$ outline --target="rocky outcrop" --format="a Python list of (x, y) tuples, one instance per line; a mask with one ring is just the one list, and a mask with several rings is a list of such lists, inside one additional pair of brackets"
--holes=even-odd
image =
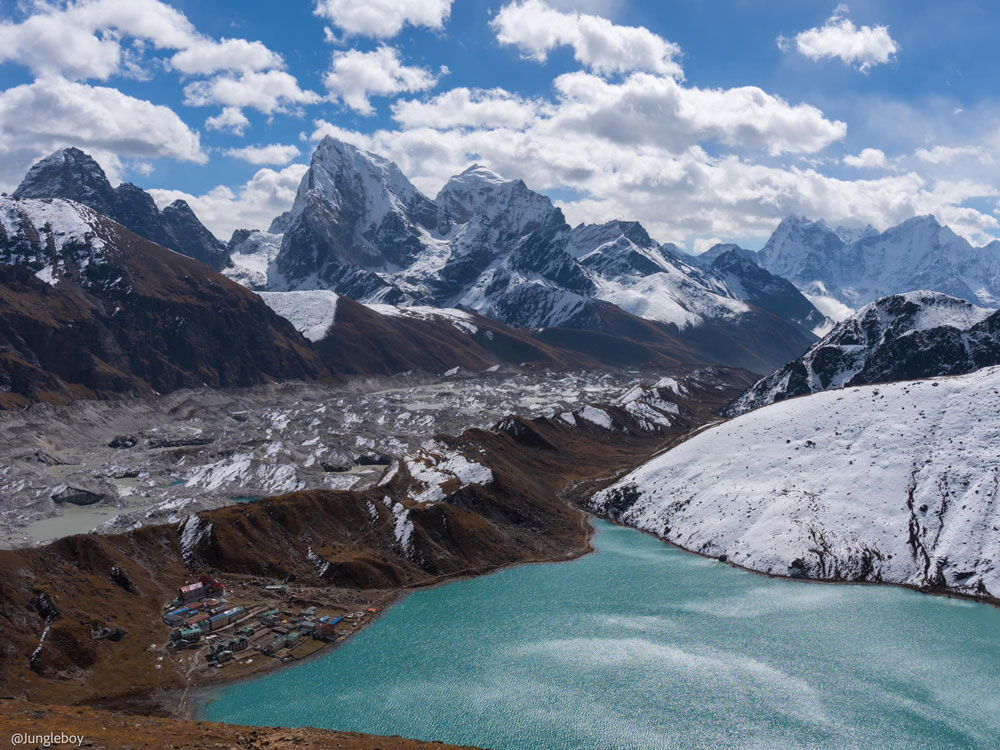
[(148, 240), (205, 263), (217, 270), (229, 264), (227, 246), (215, 238), (197, 218), (186, 202), (179, 199), (160, 212), (149, 193), (130, 183), (124, 183), (113, 189), (100, 165), (91, 157), (77, 148), (64, 148), (33, 165), (13, 194), (13, 198), (59, 198), (74, 201), (110, 218)]
[(1000, 312), (975, 306), (963, 300), (934, 292), (920, 291), (886, 297), (865, 307), (837, 326), (803, 355), (755, 384), (726, 410), (727, 415), (735, 415), (793, 397), (835, 388), (966, 373), (991, 365), (1000, 364)]

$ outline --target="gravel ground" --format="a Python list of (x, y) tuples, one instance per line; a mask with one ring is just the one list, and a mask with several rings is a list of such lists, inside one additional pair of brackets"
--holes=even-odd
[(511, 412), (531, 417), (609, 400), (640, 379), (655, 380), (654, 374), (617, 370), (572, 373), (512, 370), (432, 378), (412, 376), (360, 378), (338, 385), (285, 384), (230, 391), (188, 390), (154, 398), (79, 402), (63, 406), (38, 404), (19, 412), (0, 412), (0, 547), (24, 546), (86, 531), (119, 531), (150, 523), (179, 521), (194, 511), (299, 489), (360, 489), (378, 480), (389, 462), (411, 452), (435, 434), (457, 434), (468, 427), (489, 425)]

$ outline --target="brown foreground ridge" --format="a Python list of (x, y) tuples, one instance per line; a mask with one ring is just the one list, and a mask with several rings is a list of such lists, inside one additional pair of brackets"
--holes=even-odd
[[(191, 688), (243, 678), (308, 656), (357, 632), (409, 589), (489, 572), (510, 564), (570, 559), (589, 551), (590, 525), (575, 503), (708, 422), (753, 379), (748, 372), (711, 367), (676, 380), (667, 378), (653, 387), (637, 387), (617, 401), (538, 419), (506, 418), (487, 430), (472, 429), (456, 437), (439, 436), (417, 453), (391, 466), (378, 486), (362, 492), (303, 491), (193, 514), (176, 523), (149, 526), (114, 535), (80, 534), (34, 548), (0, 551), (0, 698), (107, 709), (119, 712), (109, 728), (147, 725), (125, 714), (185, 718), (193, 712)], [(199, 580), (224, 593), (228, 612), (239, 611), (190, 645), (178, 646), (181, 629), (165, 622), (182, 586)], [(334, 636), (323, 640), (305, 636), (304, 619), (316, 626), (337, 621)], [(206, 729), (205, 742), (180, 746), (209, 747), (230, 728)], [(446, 473), (454, 465), (478, 467), (470, 480)], [(418, 747), (423, 745), (360, 744), (343, 747)], [(227, 658), (214, 658), (224, 641)]]
[(54, 748), (87, 748), (97, 750), (125, 748), (167, 750), (209, 750), (215, 748), (240, 748), (248, 750), (451, 750), (460, 746), (433, 742), (304, 728), (263, 728), (137, 716), (124, 717), (111, 712), (86, 708), (32, 704), (22, 701), (0, 700), (0, 748), (35, 748), (42, 744), (39, 740), (29, 744), (12, 739), (17, 735), (24, 737), (52, 735), (57, 741), (50, 745)]

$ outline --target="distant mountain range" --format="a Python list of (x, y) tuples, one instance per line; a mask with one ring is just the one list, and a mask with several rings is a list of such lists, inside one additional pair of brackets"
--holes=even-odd
[(1000, 311), (979, 307), (960, 299), (936, 292), (919, 291), (886, 297), (868, 305), (838, 325), (804, 354), (755, 384), (725, 410), (729, 417), (793, 397), (843, 387), (968, 373), (987, 366), (1000, 365)]
[(1000, 240), (981, 248), (975, 247), (931, 216), (920, 216), (908, 220), (881, 233), (870, 227), (860, 230), (832, 228), (822, 221), (814, 221), (801, 217), (791, 217), (783, 220), (757, 256), (760, 266), (791, 281), (813, 299), (829, 297), (855, 309), (885, 296), (923, 289), (938, 291), (979, 305), (994, 307), (1000, 305)]

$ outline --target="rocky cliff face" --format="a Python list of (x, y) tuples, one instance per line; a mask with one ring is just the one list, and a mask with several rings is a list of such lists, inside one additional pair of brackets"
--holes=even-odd
[(922, 291), (886, 297), (863, 308), (850, 318), (840, 323), (802, 356), (755, 384), (726, 410), (728, 415), (735, 415), (793, 397), (835, 388), (966, 373), (991, 365), (1000, 364), (1000, 312), (975, 306), (965, 301), (935, 292)]
[(83, 205), (69, 201), (2, 198), (0, 208), (0, 402), (11, 406), (27, 399), (56, 400), (113, 393), (163, 391), (206, 384), (221, 387), (240, 386), (277, 380), (322, 378), (327, 372), (307, 343), (288, 322), (273, 313), (257, 296), (198, 262), (154, 244)]
[(817, 335), (825, 332), (832, 324), (791, 282), (766, 270), (757, 264), (754, 254), (735, 245), (719, 245), (708, 252), (716, 251), (707, 266), (709, 272), (722, 281), (733, 296), (780, 317), (791, 320)]
[(74, 201), (110, 218), (148, 240), (219, 269), (228, 265), (228, 252), (225, 244), (216, 239), (197, 218), (186, 202), (176, 201), (161, 212), (149, 194), (129, 182), (113, 188), (102, 169), (93, 158), (76, 148), (65, 148), (34, 164), (12, 196), (16, 198), (60, 198)]

